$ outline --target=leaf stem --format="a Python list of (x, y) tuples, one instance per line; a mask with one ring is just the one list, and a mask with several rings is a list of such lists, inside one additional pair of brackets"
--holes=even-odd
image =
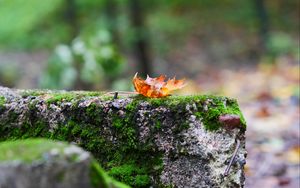
[(127, 91), (114, 91), (110, 92), (106, 92), (105, 95), (116, 95), (116, 93), (120, 94), (121, 95), (126, 95), (135, 94), (139, 94), (137, 92)]

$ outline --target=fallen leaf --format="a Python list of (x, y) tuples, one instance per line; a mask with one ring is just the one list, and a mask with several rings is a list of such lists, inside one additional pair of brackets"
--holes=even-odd
[(180, 80), (176, 80), (175, 78), (169, 80), (165, 82), (166, 76), (162, 75), (156, 78), (152, 78), (147, 75), (147, 76), (146, 80), (141, 79), (143, 78), (138, 77), (136, 73), (133, 79), (133, 84), (135, 89), (138, 93), (151, 98), (157, 98), (164, 97), (170, 95), (170, 92), (174, 90), (180, 89), (185, 86), (185, 81), (184, 79)]
[(278, 182), (279, 186), (286, 186), (290, 184), (291, 182), (291, 178), (287, 177), (280, 177), (279, 179), (278, 177)]
[(263, 91), (259, 93), (258, 94), (256, 97), (258, 101), (269, 101), (273, 99), (273, 98), (272, 94), (268, 91)]
[(262, 106), (262, 108), (261, 106), (257, 112), (256, 112), (255, 116), (259, 118), (265, 118), (271, 116), (271, 113), (269, 108), (267, 107), (269, 106)]
[(288, 150), (287, 154), (286, 152), (286, 157), (289, 162), (295, 164), (300, 164), (300, 146), (295, 146)]

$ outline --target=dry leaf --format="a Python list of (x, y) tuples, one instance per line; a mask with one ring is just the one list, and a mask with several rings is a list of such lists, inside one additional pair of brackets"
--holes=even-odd
[(300, 162), (300, 146), (296, 146), (288, 150), (287, 154), (286, 152), (286, 157), (288, 161), (294, 164), (299, 164)]
[(264, 105), (265, 106), (260, 107), (256, 113), (255, 116), (259, 118), (266, 118), (272, 115), (271, 114), (269, 107)]
[(147, 75), (147, 76), (146, 80), (141, 79), (143, 78), (138, 77), (136, 73), (133, 79), (134, 88), (138, 93), (143, 95), (147, 97), (156, 98), (164, 97), (170, 95), (170, 92), (174, 90), (180, 89), (185, 86), (185, 82), (184, 79), (180, 80), (176, 80), (175, 78), (169, 80), (165, 82), (166, 76), (162, 75), (156, 78), (152, 78)]

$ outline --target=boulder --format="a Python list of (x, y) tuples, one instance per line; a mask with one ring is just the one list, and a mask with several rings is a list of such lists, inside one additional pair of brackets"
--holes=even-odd
[(27, 139), (23, 140), (0, 142), (0, 187), (3, 188), (79, 188), (89, 188), (96, 187), (109, 188), (113, 187), (118, 188), (127, 188), (129, 187), (120, 183), (107, 176), (96, 161), (90, 154), (79, 147), (74, 145), (70, 145), (64, 142), (60, 142), (44, 139)]
[(133, 187), (243, 187), (245, 179), (244, 174), (244, 167), (246, 155), (245, 144), (245, 136), (246, 124), (236, 100), (228, 97), (207, 95), (185, 96), (171, 96), (157, 99), (153, 98), (147, 98), (137, 95), (120, 95), (116, 99), (112, 93), (73, 91), (25, 90), (13, 90), (6, 88), (0, 88), (0, 141), (24, 138), (41, 137), (71, 142), (75, 143), (92, 153), (109, 175)]

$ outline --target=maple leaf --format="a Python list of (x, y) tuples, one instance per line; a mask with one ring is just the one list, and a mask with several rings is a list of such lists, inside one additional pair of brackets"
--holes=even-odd
[(169, 80), (165, 82), (166, 77), (164, 75), (160, 75), (160, 76), (156, 78), (152, 78), (147, 75), (146, 81), (136, 75), (139, 73), (136, 73), (133, 79), (133, 84), (135, 89), (138, 93), (151, 98), (159, 98), (164, 97), (170, 95), (170, 92), (174, 90), (180, 89), (185, 86), (185, 81), (184, 79), (180, 80), (176, 80), (175, 78)]

